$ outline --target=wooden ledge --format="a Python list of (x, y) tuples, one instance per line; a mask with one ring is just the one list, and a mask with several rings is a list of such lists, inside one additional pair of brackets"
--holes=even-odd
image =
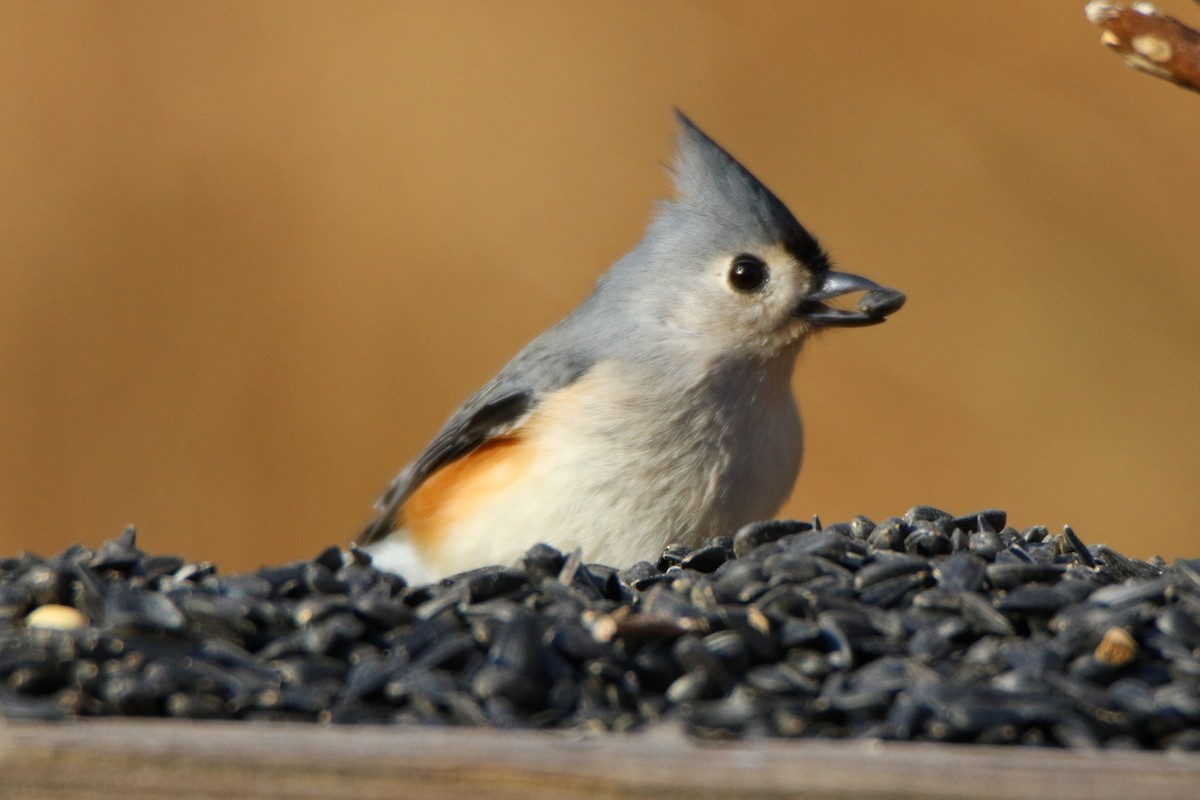
[(248, 800), (252, 798), (352, 798), (356, 800), (471, 797), (572, 800), (583, 798), (716, 799), (804, 797), (814, 800), (856, 800), (969, 798), (973, 800), (1195, 798), (1200, 781), (1200, 755), (1129, 752), (1072, 751), (954, 745), (766, 740), (698, 742), (666, 728), (638, 734), (582, 736), (560, 733), (440, 728), (332, 727), (271, 724), (112, 719), (67, 723), (0, 722), (0, 796), (36, 800), (79, 798)]

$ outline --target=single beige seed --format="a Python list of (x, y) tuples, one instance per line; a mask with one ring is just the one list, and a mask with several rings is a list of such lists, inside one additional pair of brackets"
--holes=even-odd
[(1115, 666), (1122, 666), (1128, 663), (1135, 657), (1137, 649), (1137, 643), (1128, 630), (1117, 627), (1111, 627), (1106, 632), (1094, 652), (1094, 656), (1098, 661)]
[(87, 618), (79, 611), (73, 607), (56, 604), (46, 604), (35, 609), (28, 614), (25, 619), (26, 625), (31, 628), (62, 630), (74, 630), (85, 626), (88, 622)]
[(611, 615), (605, 614), (601, 615), (597, 615), (593, 612), (585, 612), (584, 619), (589, 625), (593, 636), (597, 641), (606, 642), (611, 641), (615, 636), (617, 632), (617, 620)]

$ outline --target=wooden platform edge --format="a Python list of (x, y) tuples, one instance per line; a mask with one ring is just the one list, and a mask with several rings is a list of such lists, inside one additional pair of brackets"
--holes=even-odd
[(1195, 798), (1200, 784), (1200, 755), (1099, 751), (1072, 751), (927, 744), (762, 740), (697, 742), (668, 727), (631, 735), (579, 735), (525, 731), (441, 728), (337, 727), (242, 723), (111, 719), (68, 723), (0, 722), (0, 797), (45, 800), (64, 798), (219, 798), (225, 800), (352, 797), (356, 800), (415, 798), (620, 798), (810, 798), (814, 800), (951, 800), (1074, 799)]

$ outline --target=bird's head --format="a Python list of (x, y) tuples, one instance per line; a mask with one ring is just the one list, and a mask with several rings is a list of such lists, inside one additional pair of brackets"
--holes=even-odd
[[(621, 294), (636, 310), (637, 320), (657, 338), (679, 346), (735, 356), (767, 358), (786, 353), (812, 332), (829, 327), (876, 325), (903, 304), (905, 295), (858, 276), (833, 270), (825, 250), (768, 188), (679, 111), (678, 148), (670, 170), (677, 191), (674, 199), (662, 203), (642, 242), (606, 276), (601, 287)], [(857, 292), (865, 293), (856, 310), (835, 309), (825, 303), (834, 297)]]

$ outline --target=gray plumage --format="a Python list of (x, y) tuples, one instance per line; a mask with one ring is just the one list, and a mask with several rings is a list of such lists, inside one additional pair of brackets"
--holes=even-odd
[[(675, 453), (675, 460), (655, 466), (660, 471), (678, 462), (680, 496), (711, 505), (692, 521), (685, 509), (672, 507), (660, 520), (690, 528), (662, 534), (687, 538), (710, 532), (713, 525), (738, 522), (721, 509), (762, 511), (763, 502), (733, 501), (733, 493), (754, 492), (733, 470), (771, 482), (769, 505), (781, 503), (799, 468), (800, 429), (788, 383), (796, 349), (806, 333), (819, 326), (868, 324), (883, 320), (869, 314), (831, 311), (819, 300), (849, 291), (880, 287), (864, 279), (831, 272), (828, 258), (815, 239), (769, 189), (678, 111), (678, 151), (671, 170), (677, 197), (661, 203), (642, 241), (609, 269), (586, 300), (567, 317), (534, 340), (454, 413), (421, 455), (398, 475), (378, 504), (379, 514), (358, 539), (361, 545), (377, 543), (391, 534), (401, 507), (431, 474), (496, 437), (517, 431), (551, 397), (574, 385), (603, 363), (618, 379), (602, 378), (625, 400), (612, 419), (589, 422), (594, 459), (611, 461), (614, 476), (656, 458), (658, 448)], [(760, 261), (770, 276), (765, 287), (743, 292), (730, 289), (730, 260), (742, 257)], [(620, 501), (620, 477), (601, 484), (580, 483), (580, 490)], [(775, 453), (770, 468), (791, 472), (787, 476), (761, 475), (753, 460), (764, 448)], [(756, 407), (775, 418), (761, 421), (765, 437), (738, 414)], [(550, 537), (551, 531), (523, 531), (528, 544)], [(779, 424), (788, 441), (775, 445), (768, 429)], [(674, 490), (671, 477), (654, 475), (662, 492)], [(705, 438), (681, 449), (677, 436)], [(622, 441), (622, 436), (654, 439), (649, 445)], [(585, 504), (593, 499), (582, 493), (577, 502)], [(604, 437), (616, 439), (605, 450)]]

